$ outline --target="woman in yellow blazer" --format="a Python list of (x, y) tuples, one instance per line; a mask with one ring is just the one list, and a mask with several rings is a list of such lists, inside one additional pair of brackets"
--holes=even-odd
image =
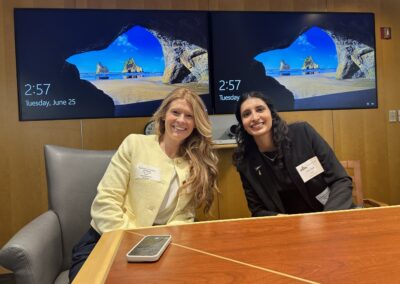
[(131, 229), (156, 225), (175, 224), (194, 221), (195, 213), (195, 208), (204, 205), (204, 210), (208, 213), (217, 190), (217, 158), (211, 147), (211, 126), (203, 103), (199, 96), (184, 88), (178, 88), (166, 97), (152, 118), (155, 123), (156, 135), (146, 135), (130, 134), (122, 143), (113, 158), (98, 186), (98, 191), (92, 205), (91, 212), (92, 219), (90, 229), (73, 249), (72, 264), (69, 275), (71, 283), (99, 239), (102, 233), (119, 229)]

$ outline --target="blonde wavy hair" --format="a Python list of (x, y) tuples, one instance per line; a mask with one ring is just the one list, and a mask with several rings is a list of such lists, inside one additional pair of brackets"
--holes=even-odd
[(192, 133), (181, 145), (178, 155), (182, 157), (188, 161), (190, 166), (189, 176), (179, 190), (189, 188), (194, 191), (194, 203), (197, 208), (204, 205), (204, 212), (208, 213), (214, 200), (215, 195), (218, 193), (217, 178), (218, 171), (217, 166), (218, 159), (212, 147), (212, 135), (211, 124), (208, 117), (204, 103), (199, 96), (190, 90), (185, 88), (177, 88), (170, 93), (163, 101), (159, 108), (154, 114), (152, 119), (155, 125), (155, 132), (161, 141), (165, 131), (165, 118), (171, 102), (177, 99), (184, 99), (192, 106), (195, 125)]

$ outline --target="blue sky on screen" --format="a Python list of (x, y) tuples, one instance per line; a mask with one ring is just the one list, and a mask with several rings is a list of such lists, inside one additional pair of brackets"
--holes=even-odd
[(145, 29), (139, 26), (135, 26), (120, 36), (115, 40), (105, 49), (98, 51), (91, 51), (71, 56), (67, 59), (68, 62), (76, 65), (80, 72), (87, 73), (95, 73), (97, 63), (100, 62), (109, 69), (110, 72), (122, 72), (124, 62), (132, 57), (138, 66), (142, 67), (144, 72), (164, 72), (164, 60), (161, 46), (157, 39)]
[(302, 67), (304, 60), (307, 56), (312, 56), (315, 63), (319, 64), (320, 68), (337, 68), (337, 58), (336, 49), (333, 41), (327, 33), (321, 29), (316, 27), (313, 27), (297, 38), (288, 48), (269, 51), (259, 54), (254, 58), (262, 63), (263, 63), (266, 69), (279, 69), (280, 61), (283, 60), (293, 69), (299, 69)]

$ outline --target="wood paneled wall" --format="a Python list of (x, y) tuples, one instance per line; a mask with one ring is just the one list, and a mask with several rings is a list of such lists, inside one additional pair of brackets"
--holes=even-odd
[[(330, 12), (337, 11), (374, 12), (376, 18), (378, 82), (379, 109), (371, 110), (358, 110), (291, 112), (282, 114), (287, 121), (304, 120), (309, 121), (334, 148), (339, 159), (358, 159), (362, 161), (363, 182), (365, 195), (391, 204), (400, 204), (400, 149), (398, 145), (400, 138), (400, 123), (388, 123), (388, 109), (400, 109), (400, 96), (396, 93), (400, 88), (400, 83), (397, 68), (400, 62), (399, 54), (400, 32), (400, 3), (396, 0), (206, 0), (36, 0), (0, 0), (0, 129), (1, 133), (0, 150), (1, 155), (0, 166), (0, 245), (4, 244), (17, 230), (47, 209), (47, 195), (43, 154), (43, 145), (50, 144), (89, 149), (115, 149), (126, 135), (133, 132), (141, 133), (148, 118), (102, 119), (54, 121), (19, 122), (18, 113), (13, 16), (13, 7), (58, 8), (154, 9), (268, 11), (317, 11)], [(240, 184), (240, 180), (230, 161), (232, 150), (220, 150), (220, 187), (222, 193), (214, 207), (213, 214), (220, 218), (232, 218), (248, 216), (245, 199)], [(391, 26), (393, 34), (391, 40), (380, 40), (379, 26)]]

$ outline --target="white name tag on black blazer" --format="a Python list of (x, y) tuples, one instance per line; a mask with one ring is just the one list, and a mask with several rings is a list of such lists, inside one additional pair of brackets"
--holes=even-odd
[(325, 171), (324, 170), (321, 164), (316, 156), (313, 157), (296, 167), (296, 168), (304, 183), (305, 183), (316, 176), (320, 174)]

